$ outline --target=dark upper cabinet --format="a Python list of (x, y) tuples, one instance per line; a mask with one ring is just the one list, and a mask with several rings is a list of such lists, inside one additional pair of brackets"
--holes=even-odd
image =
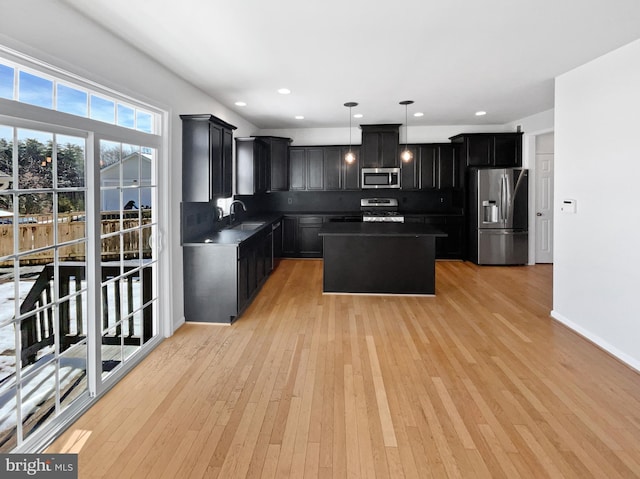
[(254, 137), (248, 138), (236, 138), (236, 194), (243, 195), (249, 195), (266, 192), (268, 189), (268, 179), (267, 146), (261, 139)]
[(362, 133), (361, 160), (362, 167), (399, 167), (399, 124), (385, 124), (383, 125), (361, 125)]
[(236, 138), (236, 194), (252, 194), (270, 191), (287, 191), (289, 187), (289, 144), (291, 140), (287, 138), (263, 136), (256, 136), (248, 138)]
[[(411, 154), (413, 158), (409, 161), (401, 161), (401, 188), (404, 190), (417, 190), (419, 186), (418, 174), (419, 170), (419, 161), (415, 161), (418, 157), (418, 145), (406, 145), (406, 148)], [(401, 151), (404, 151), (405, 147), (403, 146)]]
[(287, 191), (289, 188), (289, 146), (291, 142), (290, 138), (264, 136), (260, 138), (266, 143), (266, 151), (269, 174), (269, 191)]
[(454, 148), (451, 144), (443, 144), (438, 146), (436, 165), (436, 186), (438, 189), (451, 188), (458, 188), (462, 186), (459, 180), (459, 167), (457, 164), (457, 159)]
[(474, 134), (461, 134), (450, 138), (451, 142), (461, 145), (461, 154), (466, 166), (483, 167), (520, 167), (522, 164), (522, 133), (476, 133)]
[(439, 189), (453, 187), (459, 187), (459, 182), (457, 177), (458, 169), (455, 164), (456, 159), (453, 146), (449, 144), (423, 144), (421, 145), (407, 145), (407, 149), (412, 153), (412, 159), (407, 162), (403, 161), (401, 166), (402, 170), (401, 186), (403, 190), (426, 190), (438, 188)]
[(307, 151), (307, 175), (306, 182), (307, 190), (324, 190), (324, 153), (323, 148), (309, 148)]
[(290, 147), (290, 154), (289, 177), (289, 190), (324, 190), (324, 151), (323, 147)]
[(290, 150), (290, 160), (289, 183), (290, 190), (306, 190), (306, 149), (299, 147), (292, 147)]
[(339, 146), (328, 146), (323, 148), (324, 154), (323, 158), (324, 164), (324, 191), (343, 190), (359, 190), (360, 184), (359, 146), (351, 147), (351, 151), (356, 159), (351, 163), (346, 163), (345, 158), (349, 151), (349, 147)]
[(432, 189), (436, 188), (436, 171), (437, 159), (439, 148), (435, 145), (423, 145), (418, 148), (418, 154), (419, 184), (419, 189), (424, 190)]
[(231, 130), (225, 129), (222, 132), (222, 149), (223, 159), (222, 163), (223, 167), (222, 184), (222, 197), (231, 197), (233, 194), (233, 134)]
[(341, 147), (324, 147), (324, 154), (323, 163), (324, 171), (323, 176), (324, 190), (339, 190), (343, 189), (343, 180), (342, 175), (344, 160), (341, 156)]
[(231, 143), (235, 127), (212, 115), (204, 114), (200, 115), (180, 115), (182, 122), (182, 185), (184, 202), (208, 202), (220, 197), (231, 196), (230, 186), (232, 181)]
[[(347, 190), (360, 190), (360, 146), (352, 147), (351, 148), (347, 147), (342, 147), (340, 153), (340, 163), (342, 183), (342, 189)], [(352, 163), (346, 163), (345, 158), (350, 149), (355, 158)]]

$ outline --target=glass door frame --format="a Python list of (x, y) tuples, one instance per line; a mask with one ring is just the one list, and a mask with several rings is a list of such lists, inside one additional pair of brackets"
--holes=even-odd
[[(16, 448), (13, 452), (38, 452), (82, 414), (102, 395), (119, 381), (165, 338), (172, 334), (172, 323), (170, 317), (172, 299), (169, 295), (159, 296), (158, 291), (171, 291), (171, 270), (169, 248), (163, 248), (163, 232), (168, 231), (170, 216), (168, 173), (169, 169), (168, 160), (169, 143), (168, 138), (168, 112), (157, 110), (163, 134), (150, 134), (17, 102), (0, 98), (0, 123), (13, 127), (46, 131), (86, 138), (86, 193), (87, 283), (87, 371), (88, 389), (52, 422), (44, 426)], [(118, 371), (102, 380), (101, 346), (102, 338), (100, 323), (101, 311), (101, 290), (100, 189), (99, 144), (100, 140), (114, 141), (139, 145), (152, 148), (156, 151), (155, 177), (156, 191), (154, 209), (154, 216), (157, 220), (152, 248), (157, 259), (153, 274), (154, 321), (156, 326), (152, 339), (142, 345), (138, 354)]]

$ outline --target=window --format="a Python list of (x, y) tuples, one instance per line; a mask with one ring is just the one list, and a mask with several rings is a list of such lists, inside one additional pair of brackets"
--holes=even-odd
[[(34, 68), (35, 61), (22, 65), (10, 54), (5, 59), (0, 46), (0, 101), (1, 111), (12, 111), (0, 118), (0, 452), (25, 450), (45, 439), (76, 412), (90, 404), (160, 340), (158, 284), (160, 260), (156, 246), (159, 228), (157, 169), (164, 139), (155, 133), (166, 113), (44, 65), (42, 73)], [(77, 119), (68, 116), (87, 118), (87, 128), (79, 129)]]
[[(0, 58), (0, 98), (10, 99), (25, 103), (82, 117), (86, 117), (99, 121), (147, 133), (158, 133), (158, 127), (157, 115), (142, 108), (132, 106), (116, 98), (94, 92), (90, 89), (77, 85), (68, 84), (63, 81), (15, 64), (6, 59)], [(16, 84), (15, 75), (19, 78)]]

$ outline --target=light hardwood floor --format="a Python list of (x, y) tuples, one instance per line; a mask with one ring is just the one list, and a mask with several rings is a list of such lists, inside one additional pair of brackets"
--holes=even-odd
[(386, 297), (321, 295), (322, 263), (318, 260), (283, 260), (244, 316), (231, 326), (188, 324), (180, 328), (51, 446), (49, 452), (79, 451), (80, 477), (219, 478), (267, 477), (438, 478), (640, 478), (640, 375), (550, 318), (552, 270), (547, 264), (529, 267), (480, 267), (460, 262), (437, 263), (437, 297)]

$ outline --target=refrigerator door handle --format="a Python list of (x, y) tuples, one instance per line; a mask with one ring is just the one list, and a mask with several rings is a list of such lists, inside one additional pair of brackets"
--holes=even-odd
[(514, 206), (513, 205), (513, 202), (524, 177), (526, 176), (526, 170), (522, 169), (520, 172), (520, 174), (517, 179), (516, 184), (513, 191), (513, 198), (510, 202), (510, 207)]
[(508, 203), (507, 198), (507, 193), (506, 176), (503, 175), (500, 179), (500, 219), (504, 222), (507, 218), (507, 207)]

